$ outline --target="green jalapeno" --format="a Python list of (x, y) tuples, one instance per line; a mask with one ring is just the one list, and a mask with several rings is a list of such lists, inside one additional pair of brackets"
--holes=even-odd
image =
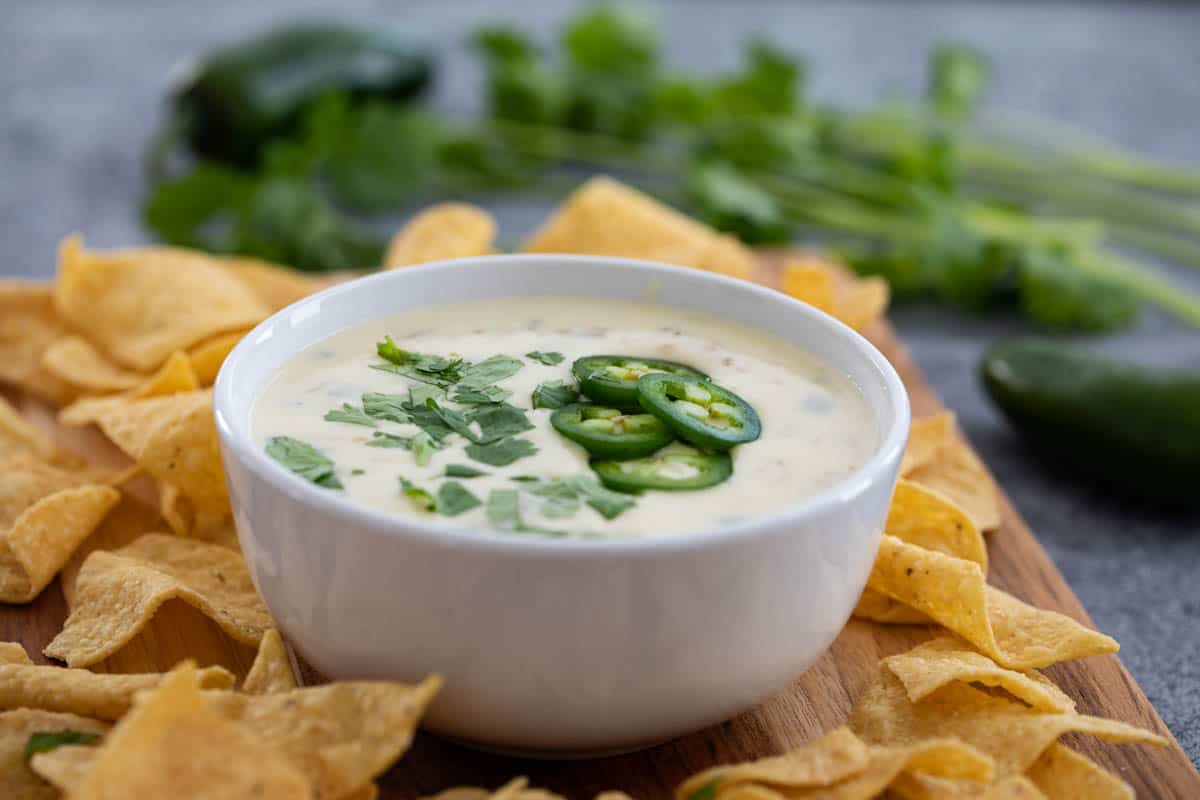
[(704, 489), (718, 484), (729, 478), (733, 471), (732, 460), (728, 453), (702, 453), (684, 445), (668, 446), (651, 456), (632, 460), (610, 460), (594, 461), (591, 466), (603, 484), (609, 489), (629, 493), (638, 493), (644, 490), (673, 491), (688, 491)]
[(706, 379), (705, 374), (687, 365), (668, 360), (617, 355), (596, 355), (579, 358), (572, 364), (572, 371), (579, 383), (582, 393), (594, 402), (627, 410), (640, 408), (637, 397), (637, 382), (644, 375), (654, 373), (665, 373), (675, 375), (688, 375)]
[(584, 404), (571, 404), (555, 411), (551, 418), (551, 424), (559, 433), (584, 447), (592, 457), (618, 460), (635, 458), (653, 453), (674, 440), (674, 434), (662, 421), (647, 413), (627, 414), (616, 408)]
[(700, 448), (714, 450), (727, 450), (736, 445), (752, 441), (758, 438), (761, 432), (761, 423), (754, 409), (738, 395), (699, 376), (651, 373), (640, 378), (637, 385), (638, 400), (643, 408), (661, 420), (682, 439)]

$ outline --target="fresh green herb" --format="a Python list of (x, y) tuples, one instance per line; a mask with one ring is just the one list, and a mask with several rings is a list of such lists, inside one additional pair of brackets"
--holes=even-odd
[(461, 358), (453, 359), (407, 351), (397, 346), (390, 336), (386, 336), (384, 341), (377, 343), (377, 354), (388, 363), (371, 366), (374, 368), (398, 374), (445, 389), (459, 381), (466, 366)]
[(365, 474), (365, 470), (360, 468), (353, 468), (350, 473), (351, 476), (360, 476)]
[(436, 386), (428, 384), (418, 384), (409, 388), (408, 399), (409, 404), (413, 406), (426, 406), (429, 399), (439, 403), (446, 396), (446, 392), (442, 389)]
[(480, 406), (468, 415), (471, 423), (478, 425), (480, 432), (474, 439), (477, 443), (484, 444), (533, 429), (534, 425), (528, 419), (524, 410), (505, 403)]
[(532, 408), (558, 409), (578, 401), (580, 393), (576, 387), (561, 380), (541, 382), (532, 393)]
[(296, 474), (324, 488), (333, 489), (342, 489), (343, 487), (336, 475), (334, 463), (313, 446), (302, 441), (286, 436), (276, 436), (269, 440), (266, 447), (266, 454)]
[(505, 355), (496, 355), (475, 364), (463, 367), (461, 371), (458, 388), (463, 391), (472, 390), (481, 390), (513, 375), (524, 366), (520, 360)]
[(430, 461), (433, 455), (437, 450), (441, 449), (441, 445), (426, 431), (421, 431), (411, 439), (411, 447), (416, 463), (420, 466), (426, 466)]
[(438, 510), (438, 501), (430, 492), (417, 486), (407, 479), (401, 478), (400, 480), (402, 493), (419, 509), (430, 512)]
[(376, 393), (365, 393), (362, 397), (363, 411), (372, 418), (390, 421), (403, 424), (411, 421), (410, 415), (404, 410), (405, 398), (399, 395)]
[(476, 461), (497, 467), (506, 466), (522, 458), (536, 454), (537, 450), (536, 446), (526, 439), (512, 438), (506, 438), (485, 444), (472, 443), (465, 448), (467, 455)]
[(449, 480), (444, 482), (439, 489), (437, 497), (437, 508), (440, 513), (447, 516), (456, 516), (483, 504), (477, 497), (460, 483), (456, 481)]
[(377, 422), (372, 416), (365, 413), (363, 409), (344, 402), (341, 409), (331, 410), (324, 415), (324, 420), (334, 422), (342, 422), (372, 427), (377, 427)]
[(446, 466), (444, 473), (446, 477), (464, 478), (468, 479), (483, 476), (489, 474), (483, 471), (467, 465), (457, 464), (450, 464)]
[(465, 416), (461, 412), (441, 405), (434, 398), (430, 397), (425, 400), (424, 405), (437, 417), (446, 428), (472, 441), (477, 441), (477, 438)]
[(33, 732), (27, 741), (24, 750), (24, 755), (27, 760), (36, 754), (52, 751), (62, 746), (73, 745), (88, 745), (100, 739), (101, 734), (69, 730), (50, 732)]
[(510, 477), (511, 481), (523, 483), (536, 483), (541, 480), (539, 477), (530, 475), (519, 475)]
[(717, 794), (717, 790), (721, 782), (719, 778), (706, 784), (692, 793), (686, 800), (713, 800)]
[(935, 109), (940, 113), (950, 117), (967, 118), (975, 111), (982, 93), (990, 77), (990, 64), (980, 52), (970, 47), (949, 43), (940, 43), (932, 50), (929, 77), (928, 96)]
[(519, 503), (519, 493), (515, 490), (492, 489), (489, 493), (487, 500), (486, 512), (489, 523), (494, 527), (500, 530), (519, 530), (522, 526)]
[(512, 392), (502, 387), (493, 385), (474, 389), (457, 389), (455, 394), (451, 398), (454, 402), (466, 405), (483, 405), (503, 402), (511, 396)]
[(559, 352), (530, 351), (525, 356), (544, 365), (553, 366), (560, 364), (564, 359), (564, 355)]
[(393, 449), (397, 448), (411, 450), (413, 437), (396, 435), (383, 432), (375, 432), (371, 440), (366, 443), (366, 445), (372, 447)]
[(542, 513), (549, 517), (571, 515), (577, 510), (581, 501), (587, 504), (607, 519), (613, 519), (636, 504), (635, 500), (628, 495), (612, 491), (603, 487), (593, 475), (581, 475), (567, 478), (560, 478), (547, 481), (527, 490), (532, 495), (547, 498), (547, 503), (543, 506)]

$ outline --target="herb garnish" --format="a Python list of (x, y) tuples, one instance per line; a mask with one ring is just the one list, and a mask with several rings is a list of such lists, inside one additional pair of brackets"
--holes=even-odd
[(561, 363), (564, 359), (564, 355), (559, 352), (532, 351), (525, 354), (527, 357), (544, 365), (550, 366), (554, 366)]
[(467, 479), (483, 476), (489, 474), (483, 471), (467, 465), (457, 464), (450, 464), (446, 466), (444, 473), (446, 477), (464, 478)]
[(350, 476), (360, 476), (365, 474), (365, 470), (360, 468), (355, 468), (350, 471)]
[(456, 516), (483, 504), (478, 497), (460, 483), (452, 480), (444, 481), (438, 491), (437, 498), (437, 508), (440, 513), (447, 516)]
[(459, 381), (465, 368), (465, 362), (460, 358), (448, 358), (402, 350), (389, 336), (385, 336), (384, 341), (377, 343), (377, 354), (388, 363), (372, 365), (373, 368), (398, 374), (445, 389)]
[(97, 733), (64, 730), (53, 732), (33, 732), (27, 741), (24, 750), (24, 755), (27, 760), (36, 754), (53, 751), (59, 747), (69, 745), (87, 745), (98, 740), (101, 735)]
[(486, 513), (490, 524), (494, 527), (501, 530), (518, 530), (522, 526), (519, 507), (519, 494), (516, 490), (494, 489), (489, 492), (487, 500)]
[(434, 496), (426, 490), (417, 486), (405, 478), (400, 478), (402, 493), (411, 500), (414, 505), (420, 509), (431, 512), (437, 510), (438, 503)]
[(265, 448), (266, 454), (296, 474), (324, 488), (335, 489), (344, 488), (335, 473), (335, 465), (331, 460), (313, 446), (302, 441), (286, 436), (276, 436), (269, 440)]
[(467, 455), (473, 459), (492, 466), (506, 466), (521, 458), (534, 455), (538, 452), (536, 446), (531, 442), (525, 439), (513, 438), (504, 438), (487, 444), (473, 443), (465, 448)]
[(477, 408), (468, 415), (469, 422), (478, 425), (480, 432), (474, 439), (477, 443), (484, 444), (533, 429), (534, 425), (528, 420), (525, 410), (505, 403), (488, 405)]
[(511, 396), (512, 392), (502, 387), (493, 385), (475, 389), (464, 389), (456, 388), (456, 393), (450, 398), (455, 402), (466, 405), (480, 405), (498, 403), (505, 401)]
[(554, 479), (528, 489), (529, 494), (547, 498), (547, 502), (543, 505), (542, 513), (547, 516), (564, 516), (574, 513), (582, 501), (609, 520), (613, 519), (637, 503), (631, 496), (615, 492), (603, 487), (595, 477), (588, 475), (579, 475), (574, 477)]
[(377, 427), (378, 422), (360, 408), (347, 403), (343, 403), (342, 408), (329, 411), (324, 416), (324, 420), (334, 422), (342, 422), (372, 427)]
[(375, 393), (365, 393), (362, 397), (363, 409), (366, 414), (374, 418), (400, 423), (408, 423), (412, 420), (410, 416), (404, 409), (405, 397), (398, 395)]
[(417, 464), (421, 466), (427, 465), (435, 452), (443, 447), (439, 442), (431, 437), (426, 431), (423, 430), (409, 437), (381, 432), (374, 433), (372, 440), (366, 443), (370, 447), (405, 449), (412, 451)]
[(375, 432), (371, 440), (365, 444), (370, 447), (387, 448), (400, 448), (411, 450), (413, 437), (403, 436), (381, 432)]
[(431, 397), (426, 399), (424, 404), (448, 430), (452, 431), (472, 441), (476, 441), (476, 437), (467, 420), (461, 412), (450, 408), (441, 406), (436, 400)]
[(475, 364), (463, 367), (461, 371), (461, 377), (457, 382), (459, 390), (479, 390), (512, 376), (522, 368), (523, 364), (520, 360), (505, 355), (495, 355)]
[(541, 382), (532, 393), (532, 408), (545, 408), (555, 410), (577, 401), (580, 394), (577, 388), (561, 380)]
[(446, 396), (446, 392), (442, 389), (436, 386), (429, 384), (418, 384), (409, 388), (408, 401), (410, 405), (419, 406), (426, 406), (428, 400), (440, 401)]

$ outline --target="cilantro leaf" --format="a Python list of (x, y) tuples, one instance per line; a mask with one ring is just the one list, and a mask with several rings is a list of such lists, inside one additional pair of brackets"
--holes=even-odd
[(468, 445), (465, 449), (468, 456), (477, 461), (496, 467), (506, 466), (524, 457), (531, 456), (537, 453), (537, 448), (533, 443), (525, 439), (511, 438), (506, 438), (485, 444), (475, 443)]
[(604, 487), (598, 481), (594, 480), (584, 485), (585, 503), (606, 519), (611, 520), (635, 505), (636, 501), (628, 495), (612, 491)]
[(411, 447), (416, 463), (420, 466), (426, 466), (430, 461), (434, 453), (442, 447), (439, 443), (432, 438), (426, 431), (421, 431), (412, 438), (411, 443)]
[(541, 481), (541, 479), (535, 476), (529, 475), (519, 475), (508, 478), (512, 481), (522, 483), (537, 483)]
[(488, 494), (486, 510), (489, 523), (494, 527), (501, 530), (519, 530), (522, 525), (519, 506), (519, 494), (517, 490), (507, 489), (493, 489)]
[(489, 474), (483, 471), (467, 465), (457, 464), (450, 464), (446, 466), (444, 473), (446, 477), (452, 477), (468, 479), (483, 476)]
[(781, 242), (791, 238), (792, 227), (776, 198), (759, 185), (725, 163), (716, 162), (698, 166), (691, 171), (688, 180), (688, 193), (706, 219), (720, 229), (730, 231), (749, 243)]
[(445, 396), (445, 391), (438, 387), (430, 384), (420, 384), (409, 388), (408, 401), (410, 405), (417, 406), (425, 406), (428, 400), (441, 401)]
[(425, 407), (433, 412), (446, 428), (472, 441), (476, 441), (477, 439), (467, 420), (461, 412), (441, 405), (432, 397), (427, 397), (425, 401)]
[(652, 19), (641, 10), (625, 6), (600, 4), (593, 6), (573, 18), (564, 32), (563, 46), (573, 66), (581, 69), (607, 73), (621, 73), (634, 74), (645, 80), (649, 79), (659, 57), (659, 40)]
[(545, 365), (552, 366), (559, 364), (564, 360), (564, 355), (559, 352), (533, 351), (526, 353), (526, 357)]
[(322, 453), (310, 444), (287, 436), (276, 436), (269, 440), (265, 449), (267, 455), (296, 474), (324, 488), (335, 489), (343, 489), (342, 485), (336, 476), (334, 463)]
[(464, 363), (461, 358), (453, 359), (408, 351), (401, 348), (392, 340), (391, 336), (385, 336), (384, 341), (377, 343), (376, 353), (388, 363), (372, 365), (373, 368), (398, 374), (445, 389), (459, 381)]
[(379, 393), (365, 393), (362, 397), (362, 404), (364, 413), (371, 417), (403, 424), (411, 422), (411, 417), (404, 409), (405, 398), (403, 396)]
[(804, 79), (804, 64), (762, 38), (751, 40), (745, 52), (746, 65), (743, 72), (718, 84), (714, 93), (716, 102), (723, 112), (733, 117), (759, 114), (786, 115), (796, 111), (796, 100)]
[(478, 390), (494, 384), (515, 374), (522, 368), (523, 363), (518, 359), (502, 355), (496, 355), (477, 363), (464, 367), (461, 371), (461, 375), (458, 388), (462, 390)]
[(405, 478), (400, 478), (402, 494), (408, 498), (418, 509), (431, 512), (436, 511), (438, 507), (438, 501), (430, 492), (417, 486)]
[(367, 446), (381, 448), (393, 448), (412, 449), (412, 440), (414, 437), (401, 436), (382, 432), (375, 432), (371, 440), (366, 443)]
[(361, 408), (352, 405), (347, 403), (343, 403), (342, 408), (329, 411), (324, 415), (323, 419), (327, 421), (338, 422), (342, 422), (372, 427), (377, 427), (378, 423)]
[(381, 102), (371, 102), (354, 111), (349, 117), (327, 162), (324, 173), (335, 198), (353, 210), (369, 213), (390, 210), (406, 202), (429, 181), (436, 171), (438, 146), (442, 136), (441, 125), (430, 114)]
[(470, 416), (471, 421), (479, 426), (480, 434), (474, 438), (477, 443), (484, 444), (533, 429), (534, 425), (528, 419), (524, 410), (505, 403), (482, 406), (476, 409)]
[[(409, 415), (411, 423), (416, 425), (435, 440), (440, 442), (453, 432), (440, 415), (427, 404), (431, 401), (426, 400), (426, 404), (417, 405), (407, 402), (403, 405), (404, 411)], [(436, 405), (436, 401), (432, 401)]]
[(532, 393), (532, 404), (534, 408), (558, 409), (577, 401), (580, 394), (577, 388), (561, 380), (541, 382)]
[(24, 755), (27, 760), (37, 753), (51, 752), (61, 746), (72, 745), (87, 745), (96, 741), (102, 736), (97, 733), (83, 732), (71, 730), (47, 732), (39, 731), (31, 733), (24, 749)]
[(482, 501), (459, 482), (450, 480), (444, 482), (438, 490), (437, 501), (437, 508), (440, 513), (447, 516), (455, 516), (482, 505)]
[(456, 393), (450, 398), (455, 402), (467, 405), (480, 405), (496, 403), (501, 403), (511, 396), (512, 392), (505, 388), (493, 385), (475, 389), (456, 389)]
[(611, 520), (636, 504), (633, 498), (607, 489), (601, 485), (595, 477), (590, 475), (580, 475), (572, 477), (554, 479), (535, 486), (526, 490), (533, 495), (548, 498), (547, 502), (542, 509), (543, 514), (550, 517), (568, 515), (577, 511), (581, 500), (606, 518)]

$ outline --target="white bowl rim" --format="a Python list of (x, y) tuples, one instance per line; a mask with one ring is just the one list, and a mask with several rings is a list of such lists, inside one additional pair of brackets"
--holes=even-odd
[[(878, 349), (854, 329), (810, 305), (761, 284), (681, 266), (644, 260), (576, 254), (499, 254), (426, 263), (397, 270), (377, 272), (326, 288), (273, 313), (242, 338), (223, 363), (213, 388), (215, 421), (223, 442), (246, 468), (298, 503), (313, 503), (341, 516), (400, 537), (417, 537), (435, 544), (477, 546), (489, 551), (565, 558), (582, 553), (619, 557), (651, 553), (666, 554), (785, 531), (865, 492), (890, 462), (899, 460), (907, 442), (910, 416), (908, 393), (894, 367)], [(836, 335), (846, 338), (882, 378), (895, 422), (867, 461), (836, 485), (770, 514), (728, 524), (651, 536), (555, 538), (531, 535), (517, 535), (484, 528), (465, 527), (374, 509), (312, 484), (270, 459), (261, 448), (254, 446), (249, 421), (257, 395), (251, 399), (251, 410), (239, 424), (231, 422), (236, 407), (232, 377), (249, 355), (260, 335), (285, 314), (338, 295), (363, 291), (374, 284), (403, 279), (403, 275), (478, 267), (498, 268), (506, 262), (561, 264), (621, 265), (667, 276), (681, 275), (727, 284), (731, 290), (760, 294), (763, 298), (792, 305), (796, 312), (814, 317)]]

